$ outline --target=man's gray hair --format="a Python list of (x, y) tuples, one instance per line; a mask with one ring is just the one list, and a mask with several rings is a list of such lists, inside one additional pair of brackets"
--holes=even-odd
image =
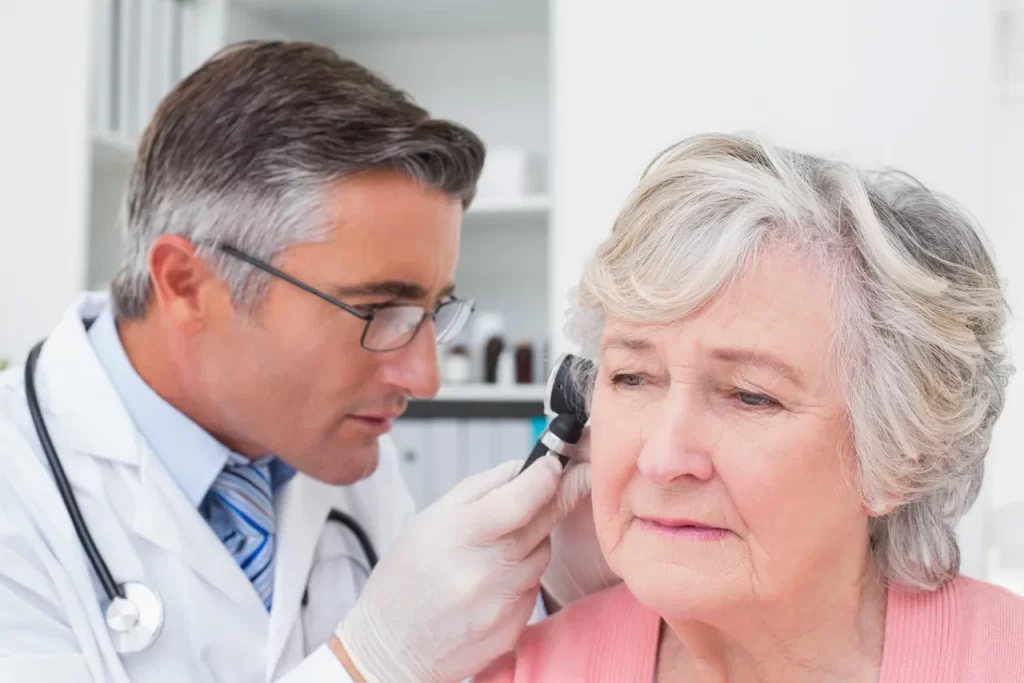
[(360, 65), (343, 58), (329, 48), (309, 43), (248, 41), (224, 49), (181, 82), (163, 99), (143, 135), (124, 205), (125, 241), (122, 263), (110, 286), (117, 316), (135, 319), (144, 316), (151, 293), (148, 259), (153, 242), (162, 234), (179, 234), (191, 240), (230, 286), (237, 306), (251, 308), (260, 302), (268, 277), (240, 259), (226, 259), (213, 245), (227, 244), (268, 262), (289, 246), (321, 239), (335, 220), (329, 194), (336, 182), (347, 176), (375, 169), (396, 169), (429, 188), (442, 191), (469, 207), (484, 161), (484, 145), (474, 133), (455, 123), (432, 118), (405, 94)]
[[(671, 322), (695, 310), (745, 269), (765, 246), (782, 240), (831, 274), (835, 340), (829, 355), (839, 376), (853, 438), (858, 490), (867, 508), (884, 513), (871, 519), (871, 545), (876, 564), (885, 578), (914, 588), (935, 589), (958, 575), (960, 556), (954, 528), (976, 499), (981, 486), (984, 460), (1012, 371), (1003, 340), (1007, 309), (1004, 291), (980, 232), (963, 210), (906, 175), (892, 172), (868, 174), (843, 163), (778, 149), (753, 137), (710, 135), (686, 139), (663, 152), (649, 168), (617, 218), (612, 233), (586, 265), (566, 329), (585, 355), (594, 358), (606, 317), (643, 322)], [(592, 387), (592, 377), (576, 376), (583, 387)]]

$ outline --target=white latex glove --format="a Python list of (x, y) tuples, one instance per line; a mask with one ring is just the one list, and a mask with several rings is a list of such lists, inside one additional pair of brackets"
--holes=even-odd
[(543, 589), (559, 608), (595, 592), (619, 583), (621, 579), (611, 571), (599, 546), (594, 522), (592, 501), (590, 493), (589, 429), (585, 429), (582, 438), (575, 448), (567, 474), (575, 469), (585, 469), (586, 475), (585, 487), (580, 500), (555, 528), (551, 535), (552, 556), (542, 580)]
[(586, 491), (585, 470), (573, 469), (564, 474), (556, 458), (545, 455), (517, 477), (522, 461), (509, 462), (464, 480), (416, 518), (374, 569), (357, 603), (335, 632), (356, 668), (370, 683), (446, 683), (468, 679), (513, 646), (534, 610), (540, 579), (551, 557), (549, 535), (556, 522), (574, 508)]

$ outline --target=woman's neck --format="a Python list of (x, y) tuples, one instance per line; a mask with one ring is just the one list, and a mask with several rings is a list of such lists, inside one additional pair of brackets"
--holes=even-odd
[(658, 653), (657, 680), (667, 682), (678, 680), (695, 683), (874, 683), (878, 679), (884, 639), (887, 591), (873, 573), (861, 581), (843, 586), (832, 580), (775, 605), (758, 604), (739, 614), (724, 615), (712, 623), (700, 621), (671, 621), (663, 625)]

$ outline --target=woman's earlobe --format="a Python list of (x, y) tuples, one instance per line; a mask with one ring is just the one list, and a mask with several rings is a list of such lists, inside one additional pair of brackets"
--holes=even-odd
[(894, 497), (887, 497), (880, 500), (870, 503), (865, 504), (865, 510), (869, 516), (876, 517), (882, 517), (892, 512), (899, 504), (899, 500)]

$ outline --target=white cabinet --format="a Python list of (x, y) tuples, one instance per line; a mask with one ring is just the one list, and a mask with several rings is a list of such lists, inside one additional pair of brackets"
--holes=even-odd
[(398, 420), (390, 435), (397, 448), (401, 472), (419, 509), (423, 509), (466, 477), (489, 469), (505, 461), (526, 459), (544, 422), (543, 418), (427, 418), (405, 417)]

